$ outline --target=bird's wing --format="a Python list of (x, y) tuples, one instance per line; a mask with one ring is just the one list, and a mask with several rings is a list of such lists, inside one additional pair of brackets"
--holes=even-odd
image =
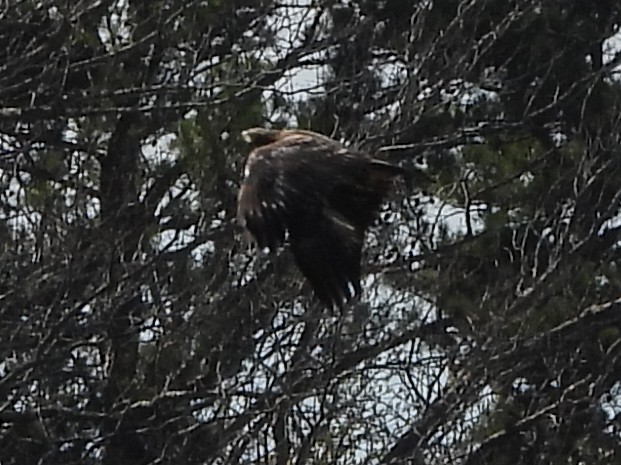
[(303, 202), (304, 186), (299, 183), (299, 166), (300, 160), (295, 160), (290, 157), (297, 157), (296, 149), (289, 145), (271, 144), (253, 150), (247, 160), (244, 171), (244, 176), (238, 198), (238, 204), (237, 217), (239, 222), (252, 236), (259, 248), (267, 248), (274, 249), (281, 245), (284, 241), (290, 215), (295, 206)]
[(297, 135), (253, 150), (247, 160), (244, 171), (244, 176), (238, 198), (238, 220), (251, 234), (259, 247), (274, 249), (283, 243), (286, 231), (304, 216), (320, 209), (328, 191), (332, 188), (339, 169), (331, 169), (327, 166), (334, 157), (330, 151), (330, 147), (318, 142), (311, 137)]
[(291, 234), (290, 241), (296, 263), (311, 285), (317, 297), (329, 308), (340, 307), (354, 296), (360, 294), (361, 262), (361, 253), (364, 236), (364, 230), (358, 228), (337, 212), (325, 207), (322, 212), (311, 225)]
[(355, 165), (361, 162), (355, 157), (349, 157), (345, 154), (336, 154), (340, 146), (327, 144), (308, 136), (295, 136), (254, 150), (248, 158), (238, 200), (238, 220), (251, 234), (260, 248), (274, 248), (284, 243), (285, 231), (289, 231), (291, 245), (297, 264), (321, 300), (329, 306), (341, 304), (360, 291), (360, 259), (364, 229), (347, 218), (343, 213), (331, 207), (330, 200), (334, 187), (351, 177)]

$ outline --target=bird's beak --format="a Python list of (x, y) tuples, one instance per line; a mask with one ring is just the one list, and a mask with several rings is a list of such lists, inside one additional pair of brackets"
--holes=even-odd
[(247, 143), (251, 143), (252, 142), (252, 138), (249, 130), (244, 130), (241, 132), (241, 136), (243, 140)]

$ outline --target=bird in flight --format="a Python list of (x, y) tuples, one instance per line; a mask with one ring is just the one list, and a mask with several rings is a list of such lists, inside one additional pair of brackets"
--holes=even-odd
[(292, 129), (284, 130), (253, 128), (242, 131), (242, 137), (251, 147), (238, 197), (237, 219), (260, 249), (268, 248), (271, 252), (283, 245), (287, 236), (296, 264), (309, 282), (319, 300), (330, 308), (339, 307), (361, 292), (361, 253), (366, 229), (373, 223), (382, 202), (390, 188), (394, 177), (408, 174), (405, 169), (344, 146), (331, 138), (311, 131)]

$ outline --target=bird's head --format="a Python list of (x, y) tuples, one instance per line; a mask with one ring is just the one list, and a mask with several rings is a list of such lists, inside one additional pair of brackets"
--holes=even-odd
[(256, 127), (250, 128), (243, 131), (241, 133), (243, 140), (253, 147), (258, 147), (266, 145), (274, 142), (282, 138), (282, 132), (281, 130)]

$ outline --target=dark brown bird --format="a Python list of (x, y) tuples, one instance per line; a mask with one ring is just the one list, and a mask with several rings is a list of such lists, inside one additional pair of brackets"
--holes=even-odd
[(361, 292), (361, 254), (365, 231), (374, 221), (381, 203), (391, 187), (393, 177), (408, 173), (403, 168), (348, 148), (336, 141), (318, 133), (302, 130), (276, 130), (260, 128), (252, 128), (242, 132), (242, 137), (253, 147), (245, 166), (243, 182), (238, 197), (238, 221), (250, 234), (259, 248), (273, 250), (282, 245), (288, 231), (288, 238), (296, 263), (313, 288), (318, 298), (329, 307), (339, 306)]

